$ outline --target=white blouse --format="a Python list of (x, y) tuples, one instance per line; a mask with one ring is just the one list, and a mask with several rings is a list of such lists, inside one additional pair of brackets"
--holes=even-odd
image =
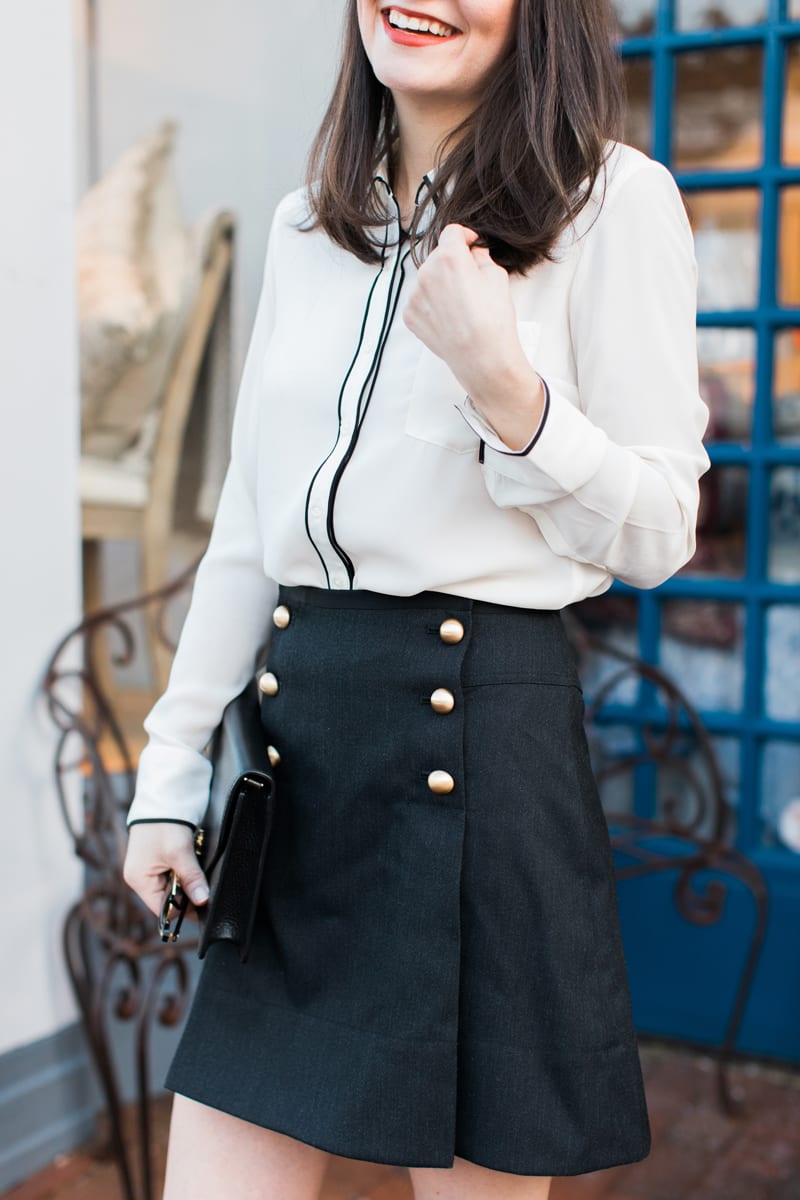
[[(696, 343), (696, 264), (691, 230), (676, 183), (667, 168), (627, 145), (610, 142), (605, 200), (602, 171), (589, 204), (557, 241), (556, 258), (510, 279), (521, 345), (547, 387), (544, 413), (525, 450), (512, 451), (485, 422), (447, 365), (407, 328), (400, 315), (416, 273), (383, 162), (372, 183), (392, 222), (373, 231), (383, 248), (383, 265), (366, 265), (325, 236), (292, 228), (307, 213), (304, 187), (286, 194), (276, 208), (269, 235), (262, 291), (236, 403), (229, 462), (208, 546), (199, 566), (166, 690), (144, 719), (149, 740), (141, 755), (129, 821), (163, 818), (199, 823), (207, 804), (211, 765), (203, 752), (226, 704), (245, 684), (269, 638), (278, 582), (337, 589), (360, 588), (405, 595), (428, 589), (530, 608), (559, 608), (608, 589), (614, 577), (644, 589), (665, 581), (694, 554), (700, 477), (711, 465), (702, 441), (710, 413), (699, 394)], [(422, 199), (424, 229), (433, 201)]]

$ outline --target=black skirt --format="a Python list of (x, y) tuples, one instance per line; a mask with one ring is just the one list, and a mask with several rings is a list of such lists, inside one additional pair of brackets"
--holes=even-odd
[(205, 958), (190, 1013), (165, 1081), (168, 1089), (341, 1156), (397, 1165), (450, 1168), (456, 1155), (497, 1171), (534, 1175), (578, 1174), (642, 1159), (650, 1150), (650, 1132), (619, 924), (612, 848), (588, 754), (580, 679), (560, 611), (520, 609), (433, 591), (401, 598), (372, 592), (281, 586), (262, 709), (265, 736), (281, 757), (275, 769), (277, 804), (253, 949), (244, 964), (231, 943), (214, 943)]

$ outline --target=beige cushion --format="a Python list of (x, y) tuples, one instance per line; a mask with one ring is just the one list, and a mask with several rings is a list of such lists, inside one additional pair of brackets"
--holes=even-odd
[(149, 484), (147, 471), (140, 462), (132, 463), (124, 459), (110, 460), (90, 455), (82, 455), (79, 468), (79, 488), (82, 503), (97, 505), (106, 508), (121, 508), (145, 509), (149, 496)]
[(82, 444), (84, 453), (108, 459), (116, 458), (135, 445), (141, 433), (145, 414), (160, 402), (168, 373), (180, 340), (190, 298), (191, 247), (171, 169), (176, 128), (173, 122), (164, 122), (159, 129), (132, 146), (80, 201), (77, 217), (78, 272), (82, 413)]
[[(116, 507), (143, 509), (149, 503), (151, 466), (161, 418), (161, 404), (155, 404), (142, 414), (136, 439), (120, 452), (118, 434), (112, 429), (106, 441), (106, 429), (94, 429), (89, 438), (84, 438), (85, 447), (80, 460), (79, 489), (82, 502), (111, 508)], [(188, 257), (185, 275), (185, 295), (176, 325), (177, 332), (183, 336), (192, 304), (196, 299), (203, 276), (204, 265), (210, 251), (218, 214), (215, 209), (200, 216), (188, 230)], [(138, 374), (134, 363), (117, 390), (119, 394)]]

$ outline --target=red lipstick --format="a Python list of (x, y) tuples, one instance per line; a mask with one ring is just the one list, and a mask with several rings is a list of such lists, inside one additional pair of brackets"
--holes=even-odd
[[(393, 27), (389, 22), (388, 17), (390, 9), (395, 5), (382, 11), (382, 18), (385, 30), (390, 39), (397, 44), (413, 46), (429, 45), (435, 43), (444, 43), (455, 39), (460, 35), (460, 31), (455, 31), (448, 37), (432, 34), (426, 32), (422, 33)], [(408, 16), (417, 16), (423, 19), (433, 20), (425, 14), (412, 12), (398, 7), (397, 10)], [(441, 24), (445, 25), (448, 23), (442, 21)]]

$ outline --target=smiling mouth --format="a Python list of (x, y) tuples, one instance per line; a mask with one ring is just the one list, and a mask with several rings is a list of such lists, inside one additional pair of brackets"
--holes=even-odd
[(395, 7), (390, 6), (382, 10), (381, 14), (384, 21), (389, 27), (407, 34), (415, 34), (443, 40), (459, 35), (461, 31), (455, 27), (425, 14), (409, 12)]

